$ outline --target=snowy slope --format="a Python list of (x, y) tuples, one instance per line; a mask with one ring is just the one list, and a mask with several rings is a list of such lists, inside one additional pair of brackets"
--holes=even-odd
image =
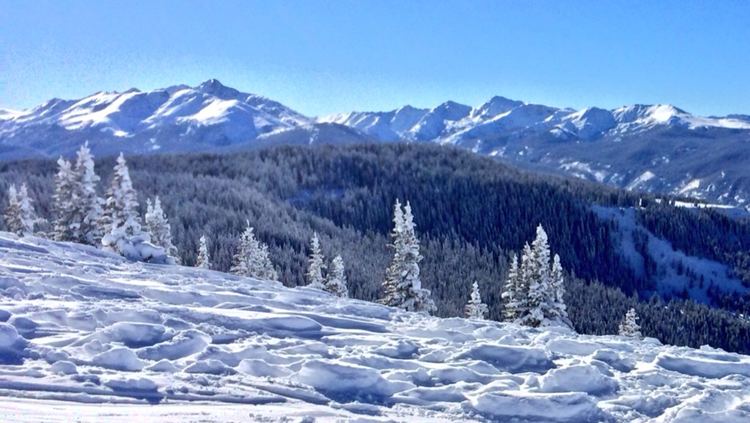
[[(643, 276), (646, 271), (643, 255), (636, 251), (635, 239), (638, 234), (644, 238), (645, 250), (652, 263), (653, 268), (651, 271), (656, 290), (662, 294), (678, 296), (682, 292), (686, 292), (690, 298), (703, 303), (710, 304), (708, 289), (713, 288), (729, 294), (734, 293), (745, 294), (749, 291), (737, 277), (732, 275), (731, 269), (723, 264), (706, 258), (690, 256), (674, 248), (670, 242), (656, 236), (638, 222), (635, 209), (595, 206), (591, 207), (600, 219), (616, 222), (620, 254), (625, 257), (637, 276)], [(680, 208), (693, 205), (679, 204)]]
[(601, 337), (577, 335), (566, 330), (532, 330), (502, 323), (425, 317), (366, 302), (337, 299), (319, 291), (303, 288), (291, 289), (274, 282), (254, 280), (193, 268), (132, 263), (90, 247), (0, 234), (0, 421), (131, 421), (135, 418), (165, 421), (287, 421), (291, 418), (315, 417), (322, 421), (362, 419), (404, 421), (543, 421), (597, 422), (604, 421), (675, 421), (716, 422), (747, 421), (750, 417), (750, 357), (715, 350), (664, 346), (654, 339), (636, 341), (614, 336)]

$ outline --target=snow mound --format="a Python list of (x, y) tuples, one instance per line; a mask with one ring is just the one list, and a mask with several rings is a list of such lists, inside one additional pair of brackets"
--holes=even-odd
[(553, 370), (543, 376), (540, 381), (540, 387), (542, 392), (563, 392), (578, 391), (587, 393), (593, 395), (601, 395), (608, 394), (617, 389), (617, 383), (610, 377), (603, 375), (599, 369), (590, 365), (577, 365)]
[(254, 280), (201, 269), (133, 262), (89, 247), (0, 234), (0, 421), (290, 421), (313, 418), (323, 421), (368, 421), (669, 422), (750, 422), (750, 357), (705, 347), (697, 349), (661, 345), (654, 339), (635, 340), (614, 336), (587, 336), (556, 328), (532, 329), (504, 323), (456, 318), (442, 319), (404, 312), (373, 303), (333, 298), (319, 290), (286, 288), (277, 282)]
[(313, 360), (303, 364), (297, 378), (300, 382), (308, 385), (340, 402), (345, 401), (365, 400), (369, 402), (378, 402), (398, 391), (404, 389), (397, 384), (385, 380), (377, 370), (366, 367), (340, 364), (332, 361)]
[(666, 353), (661, 353), (656, 360), (656, 364), (665, 369), (685, 374), (710, 378), (721, 378), (733, 375), (741, 375), (750, 378), (750, 360), (746, 359), (741, 361), (732, 359), (728, 357), (724, 359), (713, 359), (709, 357), (676, 356)]
[(133, 350), (123, 347), (119, 347), (100, 353), (92, 358), (92, 363), (99, 366), (110, 369), (126, 371), (136, 371), (140, 370), (145, 366), (143, 361), (138, 358)]
[(554, 364), (549, 357), (549, 354), (543, 349), (519, 346), (497, 345), (486, 344), (473, 347), (468, 351), (457, 356), (456, 359), (469, 358), (484, 361), (491, 364), (500, 370), (513, 373), (528, 372), (542, 372), (554, 367)]
[(21, 337), (15, 327), (6, 323), (0, 323), (0, 364), (12, 364), (22, 360), (24, 350), (27, 343), (25, 339)]
[(500, 421), (507, 421), (514, 418), (524, 421), (573, 422), (598, 422), (607, 420), (591, 398), (585, 394), (575, 393), (546, 394), (536, 393), (529, 393), (522, 395), (512, 392), (492, 391), (479, 395), (471, 401), (471, 406), (477, 411)]

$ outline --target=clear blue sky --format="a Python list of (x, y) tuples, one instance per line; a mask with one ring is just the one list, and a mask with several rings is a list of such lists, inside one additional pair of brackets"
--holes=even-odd
[(182, 83), (195, 84), (212, 77), (241, 90), (266, 95), (309, 115), (354, 110), (386, 110), (408, 103), (425, 108), (449, 99), (475, 105), (496, 94), (549, 105), (579, 107), (590, 105), (613, 107), (634, 103), (671, 103), (698, 114), (750, 113), (750, 1), (418, 1), (413, 0), (343, 1), (164, 1), (54, 1), (0, 0), (0, 107), (21, 108), (32, 106), (53, 97), (78, 98), (100, 90), (150, 89)]

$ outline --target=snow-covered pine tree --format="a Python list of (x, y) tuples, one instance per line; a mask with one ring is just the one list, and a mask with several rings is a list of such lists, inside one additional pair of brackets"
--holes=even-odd
[(59, 241), (78, 241), (80, 230), (80, 222), (78, 222), (77, 209), (77, 203), (79, 202), (77, 190), (77, 182), (75, 173), (70, 162), (61, 157), (57, 161), (58, 167), (58, 171), (55, 177), (55, 191), (53, 195), (53, 199), (52, 210), (54, 218), (52, 232), (52, 239)]
[(202, 235), (199, 242), (198, 256), (196, 262), (196, 267), (207, 269), (210, 269), (210, 260), (207, 243), (207, 239), (205, 235)]
[(642, 336), (640, 329), (640, 327), (637, 322), (639, 318), (634, 308), (630, 308), (624, 317), (623, 321), (619, 324), (619, 335), (624, 336), (637, 338), (641, 338)]
[(24, 235), (25, 230), (22, 219), (20, 205), (18, 197), (18, 193), (15, 184), (11, 184), (8, 189), (8, 203), (4, 211), (4, 220), (8, 231), (15, 233), (20, 236)]
[(325, 290), (339, 297), (345, 298), (348, 297), (347, 281), (345, 273), (345, 269), (344, 262), (341, 256), (337, 255), (332, 261), (325, 283)]
[(145, 215), (145, 224), (151, 238), (152, 243), (163, 248), (169, 257), (170, 257), (179, 265), (179, 257), (177, 249), (172, 241), (171, 226), (162, 208), (160, 200), (157, 195), (153, 202), (147, 199), (147, 211)]
[(140, 222), (140, 218), (137, 209), (138, 205), (137, 196), (131, 181), (126, 161), (121, 152), (116, 162), (110, 187), (107, 192), (104, 210), (101, 220), (102, 225), (106, 232), (105, 240), (101, 241), (107, 245), (114, 245), (116, 237), (142, 235), (142, 228)]
[(268, 246), (265, 244), (260, 242), (260, 269), (258, 278), (269, 280), (278, 280), (278, 273), (275, 268), (270, 258), (270, 254)]
[(308, 283), (308, 287), (324, 290), (325, 288), (325, 280), (324, 276), (325, 266), (324, 257), (321, 251), (319, 240), (317, 233), (314, 233), (310, 243), (310, 247), (311, 251), (308, 260), (308, 269), (306, 275)]
[(401, 211), (401, 203), (397, 200), (395, 204), (394, 219), (394, 228), (391, 234), (392, 238), (391, 246), (394, 250), (394, 257), (386, 273), (386, 278), (383, 284), (385, 293), (381, 302), (386, 305), (398, 307), (411, 311), (429, 313), (433, 312), (436, 307), (430, 296), (430, 291), (421, 287), (419, 262), (422, 258), (419, 251), (419, 242), (416, 235), (411, 206), (408, 202)]
[(8, 192), (8, 204), (4, 216), (6, 225), (9, 231), (15, 233), (20, 236), (30, 236), (34, 234), (34, 228), (40, 221), (35, 211), (25, 183), (23, 183), (17, 192), (15, 185), (10, 185)]
[(254, 267), (258, 261), (259, 253), (259, 244), (254, 235), (254, 230), (250, 225), (248, 221), (246, 228), (241, 235), (238, 248), (233, 257), (233, 262), (230, 271), (231, 273), (242, 276), (251, 276), (252, 273), (258, 269)]
[(567, 308), (564, 299), (565, 288), (564, 285), (564, 274), (559, 255), (555, 253), (553, 260), (550, 276), (552, 290), (553, 292), (550, 301), (552, 305), (551, 310), (551, 318), (559, 324), (561, 324), (572, 328), (572, 323), (569, 318), (567, 312)]
[(101, 243), (104, 248), (118, 253), (130, 259), (155, 263), (173, 264), (174, 260), (166, 254), (163, 248), (150, 243), (150, 237), (148, 233), (143, 231), (141, 226), (136, 193), (133, 188), (126, 162), (122, 154), (117, 159), (111, 184), (107, 196), (104, 212), (100, 221), (103, 227), (109, 227), (108, 231), (102, 238)]
[(472, 290), (471, 294), (470, 299), (465, 308), (465, 314), (467, 318), (472, 319), (481, 320), (485, 320), (488, 313), (488, 309), (487, 305), (482, 302), (477, 281), (473, 281)]
[(86, 142), (78, 151), (76, 163), (74, 170), (76, 182), (75, 187), (75, 205), (77, 210), (78, 228), (78, 237), (77, 242), (93, 245), (97, 245), (101, 243), (101, 239), (104, 233), (100, 225), (102, 213), (102, 204), (103, 200), (97, 194), (96, 186), (100, 180), (99, 176), (95, 173), (93, 156)]
[(384, 295), (380, 302), (386, 305), (395, 306), (399, 306), (405, 301), (403, 289), (399, 286), (403, 265), (403, 259), (402, 255), (403, 245), (403, 238), (402, 234), (403, 228), (403, 210), (400, 202), (397, 198), (394, 207), (393, 228), (390, 234), (391, 242), (389, 247), (393, 249), (394, 253), (391, 263), (387, 269), (383, 286)]
[(510, 265), (503, 292), (501, 296), (503, 300), (503, 312), (502, 316), (504, 321), (515, 321), (522, 313), (523, 306), (522, 301), (526, 294), (523, 290), (521, 284), (521, 275), (519, 267), (517, 254), (513, 253), (511, 257)]
[(554, 293), (551, 286), (550, 279), (550, 252), (547, 235), (542, 226), (538, 225), (536, 231), (536, 236), (531, 245), (531, 256), (528, 262), (528, 303), (529, 307), (526, 315), (522, 317), (522, 323), (528, 326), (537, 327), (545, 323), (545, 318), (549, 316), (550, 308), (549, 299)]
[(530, 315), (532, 308), (532, 304), (530, 296), (531, 286), (535, 285), (534, 281), (539, 272), (535, 269), (537, 264), (532, 247), (526, 242), (521, 254), (517, 292), (517, 316), (515, 322), (520, 324), (529, 325), (533, 323)]
[(542, 226), (538, 225), (535, 238), (531, 245), (525, 244), (521, 262), (518, 295), (518, 302), (523, 303), (523, 309), (519, 311), (516, 322), (525, 325), (534, 327), (550, 325), (560, 325), (573, 327), (568, 317), (564, 300), (564, 276), (559, 256), (555, 255), (553, 263), (549, 264), (551, 254), (547, 235)]
[(233, 262), (230, 272), (242, 276), (252, 277), (260, 279), (277, 280), (278, 276), (276, 271), (271, 263), (267, 246), (255, 238), (254, 230), (247, 221), (247, 227), (241, 235), (239, 247), (233, 258)]

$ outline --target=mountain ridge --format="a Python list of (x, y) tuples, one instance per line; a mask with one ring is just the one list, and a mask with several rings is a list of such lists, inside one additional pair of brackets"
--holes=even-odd
[(371, 112), (349, 112), (311, 118), (269, 98), (231, 88), (213, 78), (195, 86), (179, 85), (148, 91), (133, 88), (122, 92), (98, 92), (78, 100), (52, 99), (36, 107), (22, 111), (0, 110), (0, 160), (69, 155), (87, 141), (96, 155), (169, 153), (173, 152), (228, 151), (282, 144), (340, 144), (382, 142), (427, 142), (455, 146), (534, 170), (545, 170), (629, 189), (684, 196), (717, 203), (745, 206), (750, 198), (750, 170), (745, 169), (750, 157), (746, 151), (750, 138), (750, 116), (741, 114), (701, 117), (669, 104), (638, 104), (609, 109), (590, 107), (579, 110), (529, 103), (496, 95), (477, 107), (449, 100), (431, 108), (419, 108), (407, 105), (389, 111)]

